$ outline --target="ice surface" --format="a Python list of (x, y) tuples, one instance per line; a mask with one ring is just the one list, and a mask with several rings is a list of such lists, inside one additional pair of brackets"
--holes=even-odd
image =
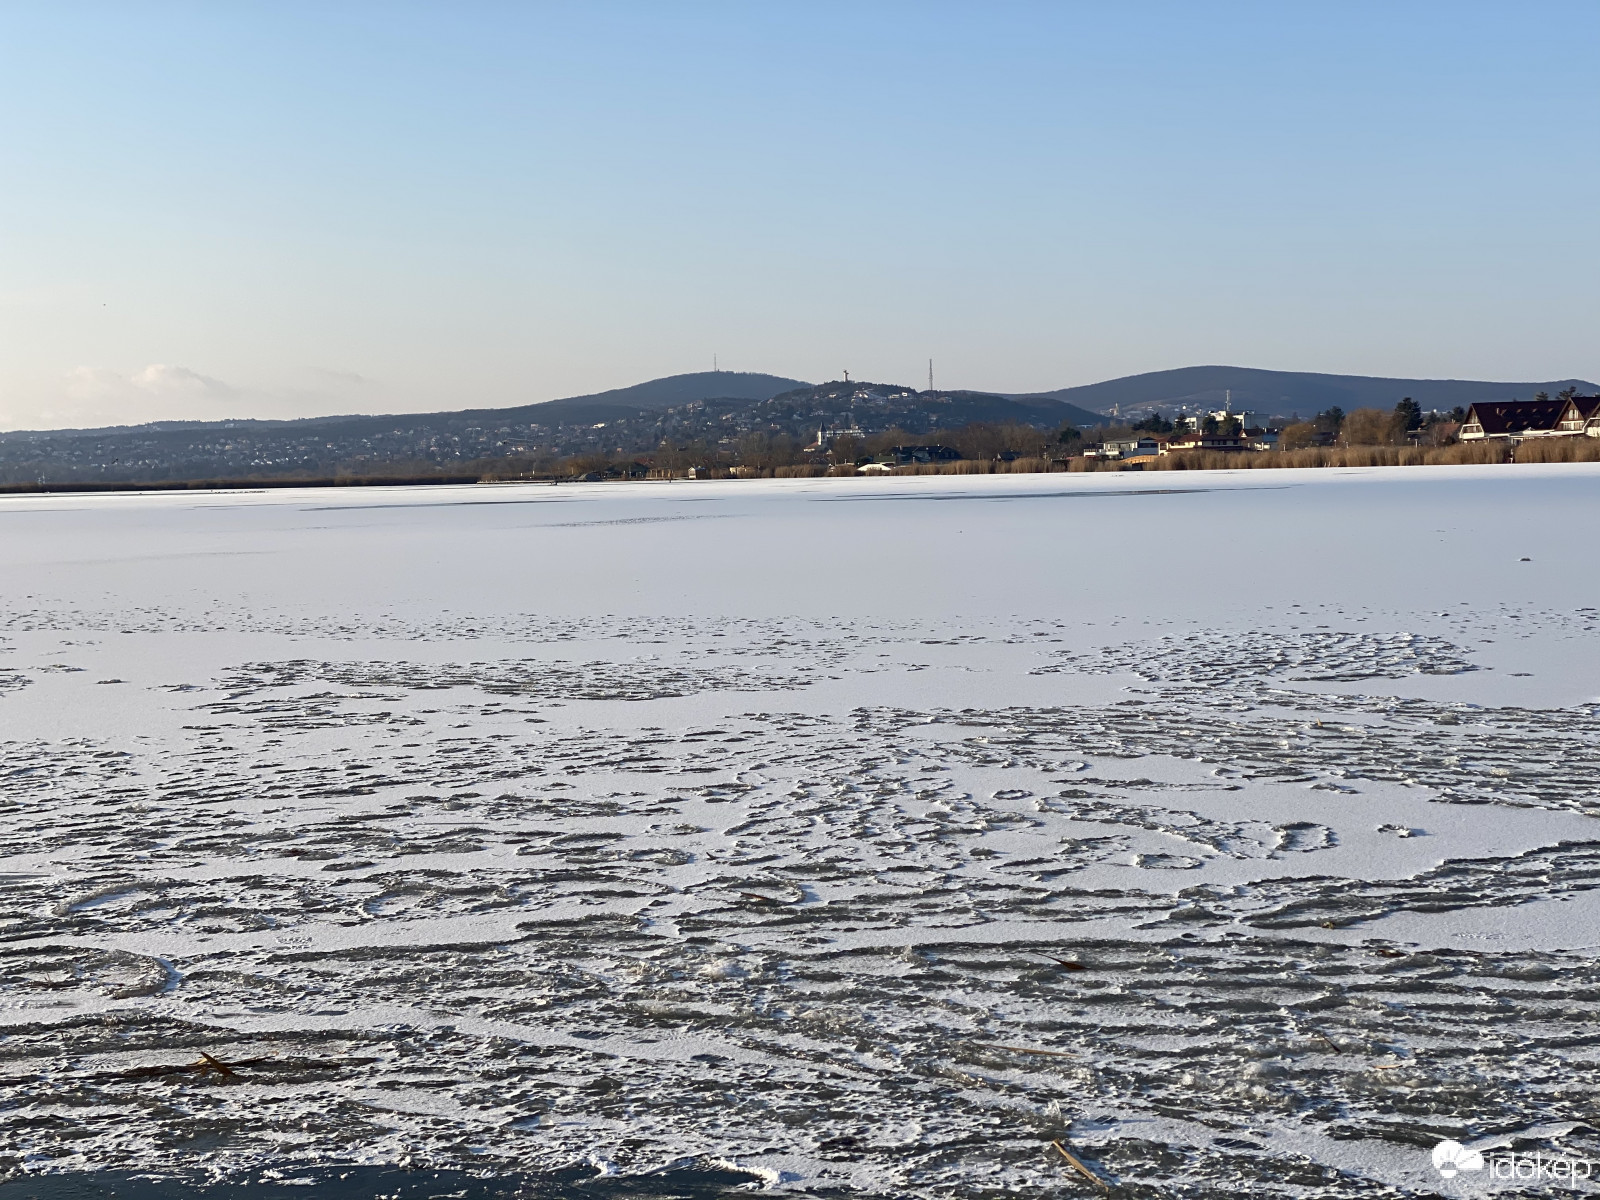
[[(552, 486), (26, 497), (0, 499), (0, 1076), (0, 1174), (142, 1169), (224, 1174), (347, 1163), (496, 1171), (740, 1169), (772, 1190), (974, 1196), (1083, 1186), (1048, 1145), (1058, 1137), (1128, 1195), (1470, 1195), (1488, 1185), (1436, 1176), (1426, 1152), (1441, 1138), (1600, 1153), (1594, 1133), (1600, 882), (1600, 569), (1585, 540), (1600, 498), (1600, 469), (1565, 466)], [(205, 1052), (236, 1070), (177, 1073)]]

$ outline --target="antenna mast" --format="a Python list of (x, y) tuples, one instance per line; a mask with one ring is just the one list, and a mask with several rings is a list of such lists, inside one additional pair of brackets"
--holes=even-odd
[(930, 357), (928, 364), (928, 390), (930, 393), (934, 391), (934, 380), (933, 361)]

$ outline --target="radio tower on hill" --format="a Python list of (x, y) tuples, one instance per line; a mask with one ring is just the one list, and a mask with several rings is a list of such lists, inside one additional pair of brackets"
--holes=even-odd
[(928, 390), (930, 393), (934, 391), (934, 381), (933, 360), (930, 358), (928, 362)]

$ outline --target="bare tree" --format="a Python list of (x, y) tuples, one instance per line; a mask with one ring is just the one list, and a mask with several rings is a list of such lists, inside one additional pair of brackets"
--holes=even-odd
[(1297, 422), (1287, 426), (1281, 431), (1278, 445), (1280, 450), (1287, 451), (1303, 449), (1313, 446), (1318, 429), (1313, 422)]
[(852, 435), (836, 437), (828, 449), (829, 462), (836, 466), (856, 463), (865, 453), (865, 444), (861, 439)]
[(784, 433), (753, 432), (740, 439), (737, 449), (737, 457), (740, 465), (760, 470), (772, 470), (779, 466), (791, 465), (799, 460), (799, 445), (793, 437)]
[(1395, 413), (1373, 408), (1360, 408), (1345, 416), (1341, 429), (1343, 444), (1347, 446), (1378, 446), (1395, 444), (1404, 432), (1403, 418), (1397, 422)]

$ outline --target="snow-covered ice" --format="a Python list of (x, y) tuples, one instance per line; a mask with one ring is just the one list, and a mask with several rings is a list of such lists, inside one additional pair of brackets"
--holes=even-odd
[[(1084, 1184), (1049, 1146), (1058, 1137), (1127, 1195), (1475, 1195), (1495, 1190), (1469, 1173), (1441, 1180), (1427, 1153), (1438, 1140), (1562, 1148), (1600, 1160), (1594, 1068), (1600, 1037), (1600, 570), (1589, 536), (1600, 510), (1600, 468), (1547, 466), (195, 493), (0, 498), (0, 1077), (0, 1175), (133, 1167), (214, 1172), (341, 1162), (637, 1174), (687, 1162), (736, 1167), (767, 1189), (932, 1196), (1051, 1193)], [(157, 1075), (206, 1052), (238, 1071)]]

